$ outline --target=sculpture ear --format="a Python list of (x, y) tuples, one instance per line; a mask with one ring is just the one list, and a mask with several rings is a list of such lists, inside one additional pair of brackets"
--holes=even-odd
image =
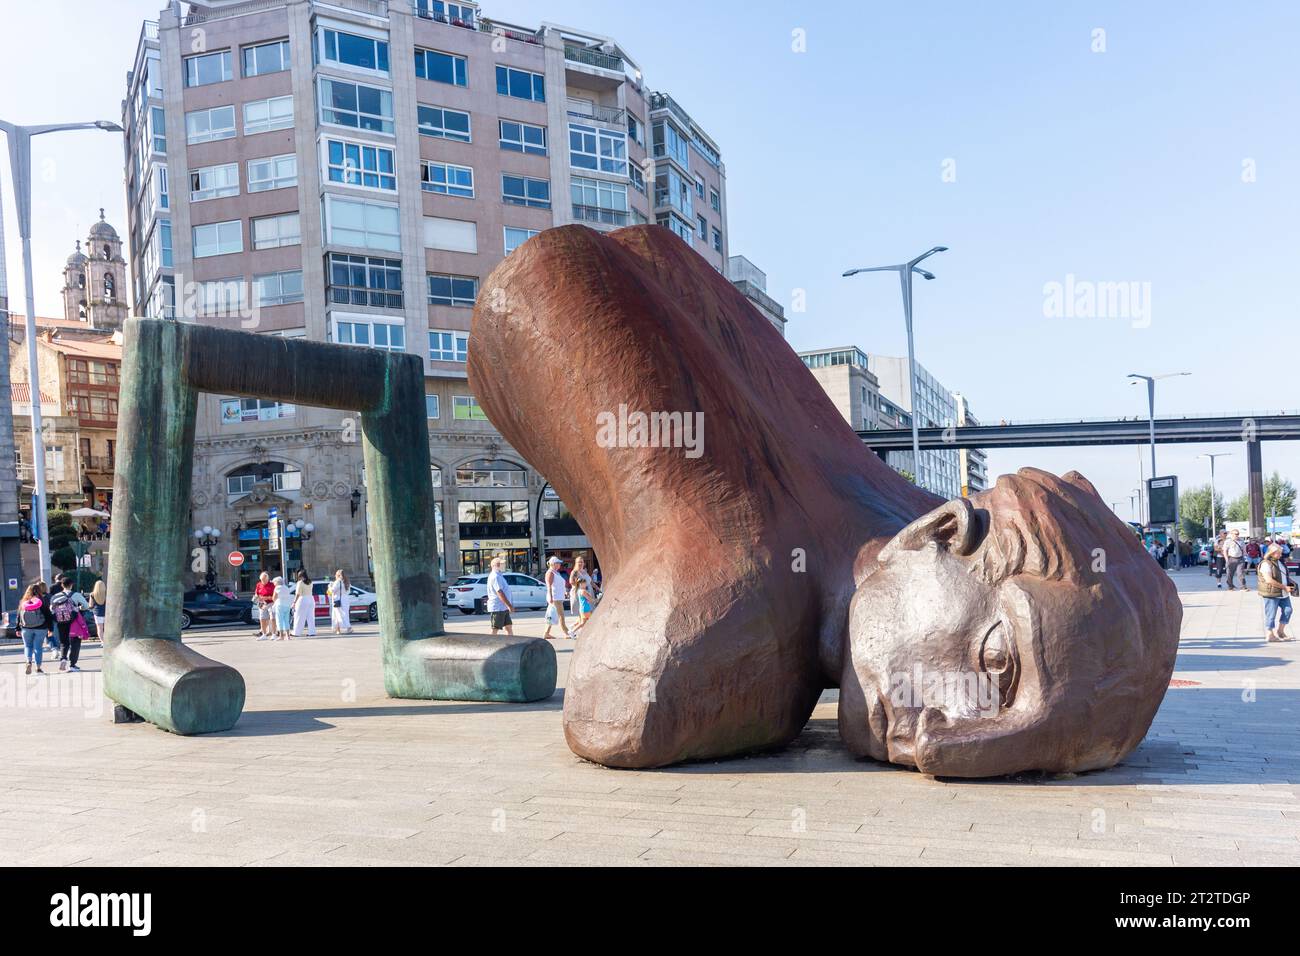
[(899, 551), (912, 551), (921, 549), (931, 542), (958, 555), (969, 555), (976, 549), (978, 534), (978, 522), (969, 500), (959, 498), (947, 502), (918, 519), (899, 531), (880, 553), (879, 561), (886, 561)]

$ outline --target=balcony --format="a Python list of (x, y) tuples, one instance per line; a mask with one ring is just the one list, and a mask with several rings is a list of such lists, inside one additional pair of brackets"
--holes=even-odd
[(428, 0), (416, 0), (412, 4), (412, 14), (418, 18), (472, 30), (480, 29), (475, 19), (454, 18), (434, 12), (432, 5)]
[(595, 122), (622, 128), (626, 128), (626, 111), (621, 108), (600, 106), (578, 101), (570, 100), (567, 106), (567, 113), (569, 117)]
[(522, 28), (512, 27), (499, 22), (480, 18), (477, 29), (482, 32), (519, 42), (537, 45), (542, 45), (542, 40), (538, 33), (528, 31)]
[[(183, 25), (188, 26), (255, 13), (287, 6), (287, 0), (247, 0), (247, 2), (235, 4), (226, 7), (207, 9), (194, 9), (185, 16)], [(353, 4), (364, 3), (381, 8), (382, 12), (378, 15), (387, 16), (387, 4), (382, 0), (336, 0), (338, 5), (352, 7)], [(373, 12), (368, 9), (362, 9), (362, 12)]]
[(615, 226), (627, 226), (629, 213), (625, 211), (587, 205), (573, 204), (573, 218), (578, 221), (600, 223)]
[(621, 57), (592, 49), (566, 44), (564, 50), (565, 59), (574, 62), (618, 73), (624, 73), (624, 62)]
[(107, 456), (82, 456), (82, 462), (83, 472), (112, 475), (115, 470), (115, 458)]

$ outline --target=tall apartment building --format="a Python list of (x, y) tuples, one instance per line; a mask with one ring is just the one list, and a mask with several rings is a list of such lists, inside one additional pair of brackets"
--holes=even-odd
[[(493, 429), (467, 386), (465, 363), (472, 305), (489, 271), (528, 238), (551, 226), (578, 222), (603, 231), (636, 222), (667, 225), (721, 272), (728, 261), (725, 173), (718, 146), (671, 96), (648, 89), (640, 67), (616, 41), (551, 23), (533, 29), (488, 20), (473, 2), (354, 0), (215, 0), (169, 7), (142, 29), (123, 107), (133, 295), (139, 314), (413, 353), (425, 358), (430, 451), (440, 552), (446, 576), (483, 569), (491, 553), (504, 550), (517, 570), (537, 568), (538, 549), (563, 553), (588, 549), (576, 523), (540, 476)], [(238, 583), (246, 587), (262, 568), (280, 569), (266, 536), (267, 507), (315, 526), (311, 537), (291, 531), (286, 566), (366, 575), (365, 482), (352, 415), (214, 394), (200, 402), (192, 495), (194, 526), (212, 525), (246, 555)]]
[[(961, 448), (959, 452), (959, 472), (962, 496), (966, 497), (984, 490), (988, 487), (988, 481), (985, 452), (981, 449), (971, 449)], [(957, 426), (977, 426), (981, 423), (970, 411), (969, 402), (961, 392), (953, 392), (952, 397), (955, 405)]]
[(799, 356), (853, 429), (858, 432), (880, 428), (881, 398), (878, 379), (868, 366), (868, 355), (857, 347), (839, 347), (835, 348), (798, 352)]
[[(915, 418), (918, 428), (946, 427), (956, 425), (957, 413), (953, 394), (918, 363), (916, 367), (917, 394), (913, 397), (908, 358), (868, 354), (868, 367), (877, 376), (881, 396)], [(913, 452), (888, 452), (887, 459), (894, 467), (911, 472), (919, 486), (949, 499), (961, 496), (960, 457), (957, 449), (922, 449), (919, 461), (913, 462)]]
[(727, 262), (726, 276), (738, 290), (742, 292), (750, 302), (784, 337), (786, 321), (783, 307), (767, 293), (767, 278), (765, 273), (743, 255), (732, 255)]

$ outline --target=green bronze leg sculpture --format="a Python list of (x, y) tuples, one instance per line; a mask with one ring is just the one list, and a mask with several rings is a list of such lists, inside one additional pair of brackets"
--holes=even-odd
[(425, 420), (423, 363), (413, 355), (264, 336), (158, 320), (130, 319), (126, 324), (120, 406), (114, 537), (110, 557), (104, 674), (106, 694), (132, 714), (178, 734), (226, 731), (238, 720), (245, 698), (244, 680), (235, 669), (202, 656), (181, 643), (179, 630), (183, 572), (188, 566), (188, 518), (197, 393), (201, 390), (361, 412), (385, 684), (390, 697), (524, 702), (547, 698), (555, 691), (556, 659), (550, 643), (539, 639), (444, 637), (436, 560), (433, 498)]
[(203, 656), (180, 643), (179, 616), (183, 591), (182, 570), (188, 567), (188, 514), (197, 392), (184, 381), (187, 326), (166, 322), (144, 322), (133, 324), (130, 347), (124, 349), (115, 482), (115, 514), (108, 580), (108, 618), (104, 642), (103, 675), (106, 695), (140, 717), (175, 733), (188, 734), (227, 730), (237, 721), (245, 699), (244, 681), (237, 671)]

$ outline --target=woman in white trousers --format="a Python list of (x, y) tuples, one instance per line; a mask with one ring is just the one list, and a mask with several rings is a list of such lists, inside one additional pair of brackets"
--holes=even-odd
[(315, 620), (315, 604), (312, 592), (312, 585), (305, 571), (299, 570), (295, 589), (294, 620), (293, 637), (300, 637), (305, 624), (307, 636), (316, 637)]
[(334, 634), (349, 634), (353, 632), (350, 619), (350, 585), (342, 569), (338, 569), (328, 588), (328, 598), (330, 603), (332, 630)]

